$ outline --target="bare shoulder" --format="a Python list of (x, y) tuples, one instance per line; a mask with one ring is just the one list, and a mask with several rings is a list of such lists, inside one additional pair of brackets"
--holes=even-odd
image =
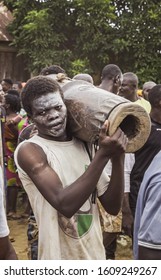
[(31, 167), (32, 169), (32, 167), (41, 163), (42, 164), (47, 162), (47, 159), (45, 154), (42, 148), (38, 145), (34, 143), (25, 141), (25, 142), (21, 144), (18, 150), (17, 157), (18, 164), (24, 169)]
[(24, 141), (20, 146), (18, 152), (19, 155), (24, 154), (22, 153), (33, 154), (31, 153), (38, 154), (36, 153), (40, 154), (38, 153), (42, 154), (44, 153), (42, 148), (37, 144), (32, 142)]

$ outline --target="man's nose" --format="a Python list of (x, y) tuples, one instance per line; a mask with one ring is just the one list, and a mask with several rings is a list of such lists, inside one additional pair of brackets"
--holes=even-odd
[(50, 112), (48, 114), (48, 120), (53, 120), (58, 118), (59, 116), (59, 115), (58, 111), (54, 110), (50, 110)]

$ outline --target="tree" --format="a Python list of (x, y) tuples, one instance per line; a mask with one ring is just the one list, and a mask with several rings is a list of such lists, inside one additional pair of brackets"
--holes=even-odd
[(123, 72), (130, 71), (135, 72), (138, 76), (141, 84), (148, 80), (160, 81), (161, 73), (160, 67), (161, 61), (161, 33), (160, 29), (161, 17), (161, 1), (146, 0), (62, 0), (53, 1), (51, 0), (35, 0), (31, 1), (27, 0), (6, 0), (2, 2), (13, 12), (14, 20), (9, 28), (13, 36), (13, 44), (17, 49), (19, 54), (24, 54), (28, 59), (28, 68), (33, 74), (37, 74), (42, 67), (53, 64), (59, 64), (71, 75), (80, 69), (93, 75), (95, 74), (99, 76), (102, 69), (107, 63), (115, 63), (121, 68)]
[(74, 61), (82, 61), (85, 65), (85, 69), (96, 71), (106, 62), (108, 64), (108, 51), (106, 54), (106, 58), (100, 54), (103, 49), (108, 50), (107, 37), (103, 40), (102, 35), (111, 32), (111, 28), (109, 25), (110, 18), (114, 18), (113, 9), (109, 4), (110, 0), (90, 0), (86, 1), (80, 0), (69, 0), (63, 1), (59, 0), (55, 1), (26, 1), (28, 0), (10, 1), (4, 1), (4, 3), (13, 13), (14, 19), (10, 27), (10, 31), (13, 36), (13, 45), (18, 49), (18, 53), (26, 55), (28, 58), (28, 69), (34, 73), (39, 73), (40, 69), (45, 66), (53, 63), (62, 65), (66, 69), (71, 69), (71, 65), (75, 65)]
[(118, 54), (117, 61), (118, 64), (123, 65), (124, 72), (129, 71), (135, 72), (138, 76), (141, 84), (149, 80), (153, 80), (157, 82), (161, 82), (161, 70), (160, 66), (161, 60), (161, 32), (160, 28), (161, 20), (161, 1), (147, 0), (134, 0), (129, 1), (123, 0), (125, 1), (113, 1), (113, 5), (116, 7), (115, 11), (118, 16), (117, 17), (115, 22), (116, 36), (114, 43), (115, 48), (114, 52)]

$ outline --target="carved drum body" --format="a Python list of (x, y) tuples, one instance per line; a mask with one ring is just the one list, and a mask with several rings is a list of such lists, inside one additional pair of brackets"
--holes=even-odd
[(68, 111), (68, 125), (73, 135), (78, 138), (86, 142), (93, 143), (98, 139), (99, 132), (102, 125), (107, 118), (110, 124), (109, 126), (108, 135), (111, 136), (115, 132), (118, 127), (120, 127), (128, 137), (129, 141), (126, 152), (134, 152), (142, 147), (146, 141), (150, 133), (151, 125), (150, 119), (148, 113), (139, 105), (129, 101), (127, 99), (101, 89), (91, 84), (84, 81), (71, 81), (61, 87), (64, 93), (65, 101)]

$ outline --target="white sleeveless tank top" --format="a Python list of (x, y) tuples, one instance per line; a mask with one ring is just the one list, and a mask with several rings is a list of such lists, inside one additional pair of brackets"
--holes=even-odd
[[(25, 172), (20, 167), (17, 161), (17, 153), (23, 142), (18, 145), (18, 146), (15, 152), (15, 160), (20, 178), (29, 198), (38, 226), (39, 231), (38, 244), (38, 259), (55, 260), (61, 259), (66, 260), (85, 260), (96, 259), (100, 260), (105, 259), (105, 253), (102, 241), (102, 234), (97, 204), (91, 204), (91, 197), (87, 200), (81, 208), (72, 218), (68, 219), (51, 206), (42, 195)], [(27, 141), (35, 143), (41, 147), (45, 153), (49, 164), (58, 175), (62, 183), (63, 187), (66, 187), (73, 182), (84, 173), (85, 169), (90, 163), (89, 157), (83, 143), (76, 139), (66, 142), (60, 142), (47, 140), (36, 135)], [(97, 186), (98, 196), (102, 195), (108, 187), (109, 179), (106, 174), (102, 174)]]

